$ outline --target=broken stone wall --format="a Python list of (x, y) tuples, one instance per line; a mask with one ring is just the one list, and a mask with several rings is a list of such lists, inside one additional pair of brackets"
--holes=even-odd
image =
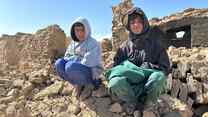
[[(167, 46), (171, 46), (172, 45), (176, 47), (185, 47), (189, 48), (194, 47), (208, 47), (208, 37), (207, 33), (206, 33), (208, 29), (207, 26), (208, 18), (184, 18), (184, 19), (168, 22), (168, 23), (160, 25), (160, 27), (165, 33), (166, 31), (167, 39), (168, 40), (164, 40), (161, 42), (166, 43)], [(190, 27), (190, 32), (188, 36), (189, 37), (185, 39), (171, 40), (170, 36), (168, 39), (168, 30), (170, 33), (170, 31), (175, 29), (176, 30), (180, 28), (184, 28), (185, 27)]]
[(40, 68), (46, 64), (47, 62), (52, 61), (58, 56), (60, 56), (64, 54), (66, 48), (65, 43), (66, 38), (65, 34), (62, 29), (60, 29), (58, 25), (53, 25), (46, 28), (40, 30), (35, 33), (34, 35), (30, 34), (18, 33), (14, 36), (4, 35), (1, 37), (0, 44), (1, 45), (0, 52), (1, 64), (15, 65), (16, 66), (21, 67), (23, 70), (25, 66), (29, 67), (31, 63), (32, 64), (39, 64)]
[(192, 24), (191, 29), (192, 27), (192, 33), (191, 31), (192, 35), (192, 47), (201, 47), (199, 46), (204, 47), (208, 47), (208, 32), (207, 34), (208, 30), (208, 17), (206, 18), (202, 18), (204, 19), (200, 18), (201, 19), (196, 22), (197, 23)]
[(14, 65), (18, 63), (20, 56), (20, 48), (18, 46), (19, 43), (18, 40), (22, 35), (19, 33), (18, 32), (15, 36), (3, 35), (0, 41), (0, 47), (1, 45), (0, 52), (1, 53), (0, 56), (1, 59), (0, 63), (3, 64)]
[(208, 52), (208, 48), (196, 48), (190, 49), (180, 48), (178, 49), (170, 47), (168, 51), (172, 65), (172, 75), (171, 73), (168, 79), (169, 81), (169, 88), (171, 96), (174, 97), (178, 98), (191, 106), (194, 104), (207, 104), (208, 102), (208, 95), (207, 97), (208, 91), (208, 72), (207, 74), (208, 68), (208, 58), (207, 54)]
[(133, 5), (131, 0), (122, 0), (122, 2), (117, 5), (112, 7), (113, 16), (112, 25), (112, 42), (113, 50), (117, 50), (122, 43), (126, 40), (127, 40), (128, 36), (128, 34), (125, 28), (122, 23), (122, 19), (124, 15), (127, 11), (133, 7)]
[(194, 47), (208, 47), (208, 34), (206, 33), (208, 29), (207, 25), (208, 19), (208, 9), (198, 9), (190, 8), (188, 9), (187, 9), (182, 12), (176, 13), (169, 16), (166, 16), (160, 19), (156, 18), (150, 20), (150, 24), (153, 25), (157, 25), (167, 34), (167, 32), (170, 31), (178, 30), (179, 28), (190, 27), (190, 33), (188, 34), (188, 38), (185, 39), (171, 40), (171, 38), (167, 35), (167, 39), (166, 40), (162, 40), (163, 44), (164, 42), (166, 46), (167, 47), (172, 45), (176, 47), (185, 47), (189, 48)]

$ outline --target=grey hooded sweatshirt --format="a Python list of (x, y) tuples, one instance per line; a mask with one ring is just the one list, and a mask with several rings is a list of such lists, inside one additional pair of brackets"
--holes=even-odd
[[(71, 33), (71, 37), (73, 41), (71, 43), (68, 47), (65, 53), (64, 59), (68, 59), (75, 56), (79, 58), (80, 59), (80, 63), (89, 67), (92, 68), (93, 78), (98, 77), (102, 70), (101, 47), (99, 43), (93, 38), (91, 36), (91, 28), (87, 20), (87, 19), (79, 17), (73, 22), (70, 28)], [(74, 31), (74, 24), (76, 23), (80, 23), (84, 25), (85, 31), (85, 40), (81, 42), (76, 38)]]

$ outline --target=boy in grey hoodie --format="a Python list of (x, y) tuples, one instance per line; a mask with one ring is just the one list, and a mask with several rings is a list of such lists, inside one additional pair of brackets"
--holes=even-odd
[[(95, 39), (91, 37), (91, 29), (87, 19), (86, 19), (79, 17), (79, 18), (75, 20), (72, 24), (70, 28), (71, 37), (73, 41), (70, 43), (65, 53), (65, 54), (64, 58), (61, 58), (57, 60), (55, 64), (55, 68), (59, 76), (63, 79), (68, 81), (75, 86), (75, 93), (76, 97), (79, 97), (82, 89), (84, 85), (86, 89), (91, 90), (95, 87), (98, 87), (100, 83), (99, 76), (100, 75), (102, 71), (101, 56), (101, 49), (100, 45)], [(89, 93), (87, 94), (83, 94), (86, 95), (82, 98), (86, 98), (90, 95), (91, 91), (85, 91), (85, 89), (82, 93)]]

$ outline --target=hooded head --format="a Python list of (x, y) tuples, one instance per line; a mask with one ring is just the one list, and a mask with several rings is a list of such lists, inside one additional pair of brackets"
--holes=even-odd
[[(123, 19), (123, 24), (130, 33), (130, 36), (138, 37), (146, 33), (147, 32), (148, 32), (150, 26), (149, 25), (148, 19), (147, 18), (145, 14), (142, 9), (138, 8), (139, 7), (135, 7), (131, 9), (130, 9), (126, 14)], [(132, 21), (134, 24), (135, 20), (136, 22), (140, 22), (142, 26), (140, 26), (141, 30), (139, 32), (138, 29), (136, 29), (138, 32), (135, 32), (133, 28), (131, 26)]]
[[(75, 31), (75, 27), (79, 26), (77, 27), (83, 27), (85, 28), (81, 31), (84, 31), (84, 38), (81, 40), (86, 40), (91, 34), (91, 29), (89, 24), (87, 20), (87, 19), (79, 17), (79, 18), (76, 19), (72, 24), (70, 28), (71, 37), (74, 41), (79, 42), (80, 40), (76, 35)], [(81, 29), (76, 29), (79, 30)]]

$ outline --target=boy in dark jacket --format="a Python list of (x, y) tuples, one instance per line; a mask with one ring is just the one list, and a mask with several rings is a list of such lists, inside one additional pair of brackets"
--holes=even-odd
[(114, 60), (113, 68), (109, 69), (105, 74), (107, 78), (109, 91), (120, 99), (130, 103), (136, 103), (138, 102), (146, 104), (151, 103), (155, 103), (160, 94), (164, 91), (166, 84), (166, 77), (169, 73), (170, 65), (169, 58), (166, 52), (165, 48), (163, 48), (160, 42), (161, 38), (163, 34), (161, 30), (157, 27), (150, 27), (148, 20), (146, 16), (143, 11), (139, 8), (136, 7), (130, 10), (129, 10), (125, 17), (124, 16), (123, 22), (126, 28), (129, 32), (129, 37), (127, 41), (118, 49), (116, 54)]

